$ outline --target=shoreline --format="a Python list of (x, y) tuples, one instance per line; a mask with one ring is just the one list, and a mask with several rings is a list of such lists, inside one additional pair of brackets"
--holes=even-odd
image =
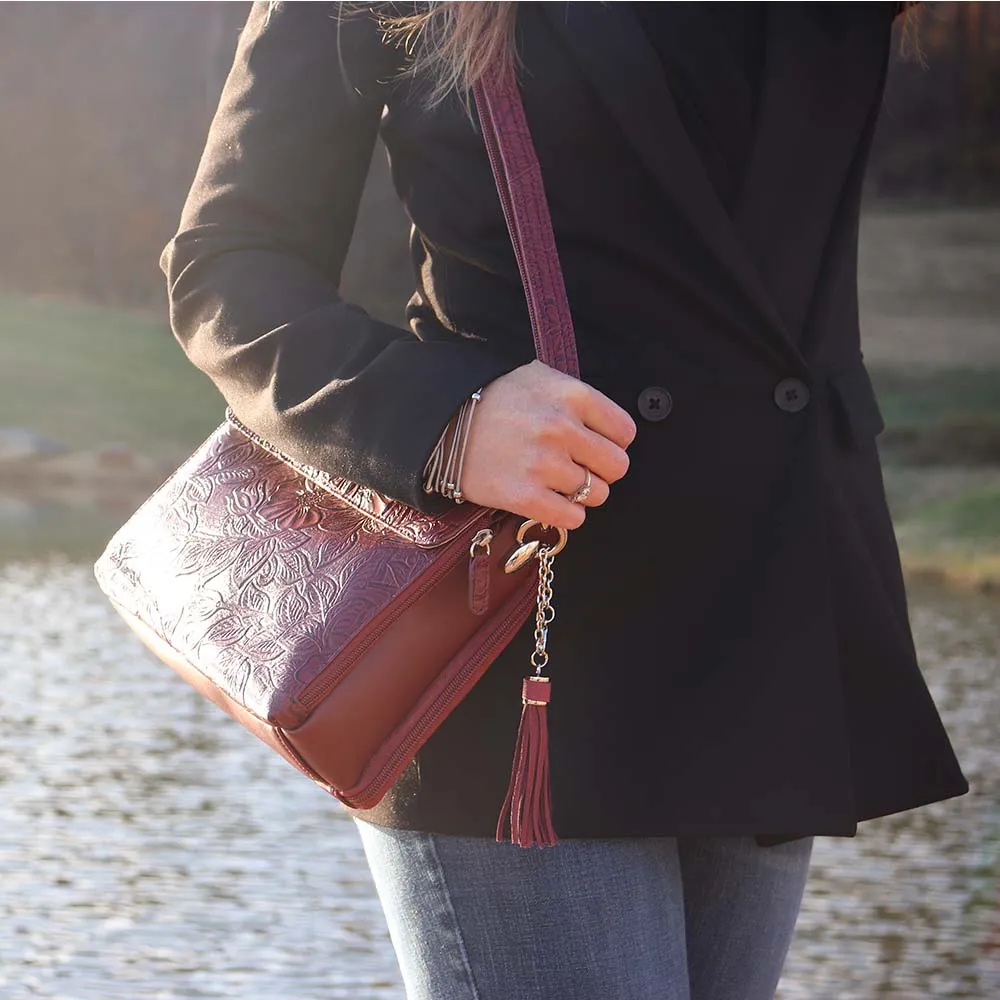
[[(994, 497), (1000, 511), (1000, 469), (956, 470), (900, 468), (887, 465), (885, 471), (891, 507), (894, 494), (908, 496), (903, 511), (892, 514), (906, 584), (941, 587), (954, 591), (993, 596), (1000, 595), (1000, 532), (969, 537), (966, 524), (947, 515), (979, 503), (992, 510)], [(0, 476), (0, 562), (63, 557), (74, 561), (96, 558), (108, 539), (162, 482), (172, 469), (161, 469), (160, 476), (117, 477), (110, 481), (54, 479), (27, 489), (23, 479), (16, 485), (7, 477)]]

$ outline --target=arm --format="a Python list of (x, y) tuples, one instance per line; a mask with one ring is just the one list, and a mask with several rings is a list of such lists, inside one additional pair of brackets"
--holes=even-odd
[(160, 265), (167, 274), (172, 328), (191, 360), (211, 377), (239, 419), (293, 458), (366, 485), (421, 509), (438, 511), (451, 502), (422, 490), (422, 469), (443, 428), (468, 394), (512, 367), (473, 341), (421, 341), (409, 332), (380, 322), (340, 298), (337, 290), (377, 132), (384, 96), (380, 83), (394, 73), (396, 55), (381, 42), (376, 24), (364, 11), (338, 20), (334, 3), (285, 3), (269, 11), (267, 3), (256, 3), (246, 24), (175, 239), (165, 248)]

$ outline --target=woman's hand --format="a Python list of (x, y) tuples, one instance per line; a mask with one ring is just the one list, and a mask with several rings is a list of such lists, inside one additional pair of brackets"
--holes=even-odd
[[(469, 502), (513, 512), (555, 527), (574, 529), (584, 523), (586, 506), (598, 506), (607, 500), (610, 484), (625, 476), (629, 463), (626, 450), (636, 435), (636, 425), (628, 413), (601, 392), (536, 360), (488, 383), (475, 410), (465, 454), (461, 487)], [(566, 498), (584, 484), (588, 468), (592, 475), (591, 492), (583, 503), (572, 503)]]

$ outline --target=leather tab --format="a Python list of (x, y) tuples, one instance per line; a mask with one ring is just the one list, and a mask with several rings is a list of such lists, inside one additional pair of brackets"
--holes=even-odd
[(490, 586), (490, 564), (488, 551), (477, 546), (469, 561), (469, 584), (468, 593), (470, 610), (474, 615), (481, 616), (489, 610)]
[(548, 705), (551, 697), (551, 685), (547, 678), (527, 677), (523, 679), (522, 692), (522, 701), (528, 703), (540, 703)]

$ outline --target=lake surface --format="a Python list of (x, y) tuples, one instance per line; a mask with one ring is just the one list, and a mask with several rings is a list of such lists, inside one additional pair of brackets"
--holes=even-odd
[[(51, 559), (0, 565), (0, 996), (5, 1000), (260, 1000), (403, 1000), (394, 958), (355, 831), (335, 803), (144, 653), (95, 588), (89, 566)], [(1000, 728), (1000, 601), (935, 592), (913, 594), (913, 617), (925, 670), (975, 791), (963, 799), (866, 825), (857, 840), (819, 840), (798, 932), (779, 993), (780, 1000), (913, 1000), (1000, 997)]]

